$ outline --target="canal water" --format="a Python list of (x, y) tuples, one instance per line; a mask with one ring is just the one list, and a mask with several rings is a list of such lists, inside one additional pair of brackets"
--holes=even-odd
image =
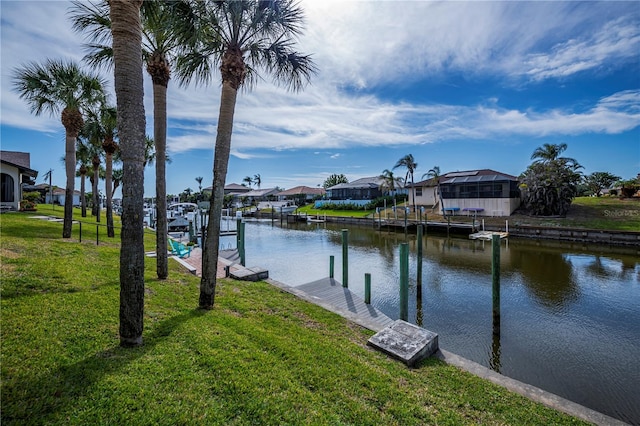
[(372, 275), (372, 304), (392, 318), (399, 318), (399, 243), (409, 242), (410, 293), (409, 320), (439, 334), (440, 347), (481, 364), (507, 376), (538, 387), (626, 422), (640, 425), (640, 261), (638, 249), (614, 248), (529, 240), (503, 240), (501, 246), (501, 332), (499, 338), (493, 335), (492, 312), (491, 243), (441, 235), (426, 235), (423, 240), (423, 272), (421, 291), (417, 288), (416, 236), (361, 227), (326, 224), (281, 224), (268, 221), (246, 221), (246, 257), (248, 266), (260, 266), (268, 270), (271, 278), (295, 286), (329, 276), (329, 256), (335, 256), (335, 278), (342, 280), (342, 228), (349, 229), (349, 288), (357, 294), (364, 296), (364, 273)]

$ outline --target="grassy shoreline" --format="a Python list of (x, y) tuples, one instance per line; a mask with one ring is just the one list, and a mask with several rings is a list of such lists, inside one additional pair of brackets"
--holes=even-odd
[[(220, 279), (215, 310), (207, 312), (196, 310), (198, 278), (184, 272), (176, 262), (170, 262), (170, 279), (163, 281), (155, 280), (155, 262), (150, 257), (145, 266), (146, 293), (144, 347), (124, 350), (118, 346), (119, 244), (117, 238), (95, 245), (95, 240), (61, 239), (61, 224), (28, 218), (34, 213), (14, 213), (1, 215), (1, 231), (2, 397), (2, 424), (372, 424), (585, 424), (580, 421), (533, 402), (432, 358), (411, 370), (364, 345), (372, 333), (318, 307), (298, 299), (263, 282), (251, 283)], [(146, 248), (153, 251), (154, 237), (148, 234)]]
[[(487, 225), (503, 226), (507, 219), (511, 225), (517, 226), (521, 225), (547, 227), (582, 228), (603, 230), (640, 231), (640, 199), (621, 199), (613, 197), (577, 197), (573, 202), (566, 217), (542, 217), (530, 216), (519, 213), (515, 213), (508, 217), (481, 217)], [(378, 218), (374, 211), (358, 211), (348, 212), (337, 210), (330, 210), (314, 209), (312, 204), (299, 209), (298, 212), (309, 215), (355, 217), (363, 217)], [(427, 210), (426, 214), (429, 221), (441, 221), (446, 222), (446, 218)], [(452, 217), (455, 222), (471, 222), (473, 218), (462, 215)], [(403, 209), (399, 209), (398, 217), (404, 219)], [(393, 216), (391, 210), (387, 208), (389, 217)], [(414, 219), (413, 212), (409, 219)]]

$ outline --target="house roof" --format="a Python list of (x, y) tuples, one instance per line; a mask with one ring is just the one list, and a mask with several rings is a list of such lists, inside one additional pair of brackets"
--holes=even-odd
[(0, 160), (1, 162), (15, 167), (19, 169), (20, 173), (33, 177), (37, 177), (38, 172), (30, 168), (30, 153), (23, 152), (7, 151), (0, 151)]
[(328, 188), (326, 190), (347, 189), (375, 188), (379, 188), (385, 180), (377, 176), (375, 177), (369, 177), (358, 179), (354, 181), (347, 183), (341, 183)]
[(278, 193), (277, 195), (280, 196), (306, 195), (324, 195), (327, 191), (323, 188), (316, 188), (305, 186), (298, 186)]
[(432, 178), (418, 182), (413, 185), (415, 187), (436, 186), (438, 183), (443, 184), (448, 184), (470, 182), (504, 181), (509, 180), (517, 182), (518, 178), (514, 176), (489, 169), (480, 169), (478, 170), (458, 171), (445, 173), (437, 178)]
[(251, 197), (262, 197), (266, 196), (271, 195), (277, 192), (279, 190), (276, 188), (268, 188), (266, 189), (258, 189), (243, 193), (242, 196)]

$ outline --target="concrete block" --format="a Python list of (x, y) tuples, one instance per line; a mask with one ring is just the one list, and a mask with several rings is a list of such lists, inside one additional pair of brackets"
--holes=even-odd
[(419, 361), (435, 353), (438, 349), (438, 336), (437, 334), (402, 320), (396, 320), (393, 324), (385, 328), (373, 336), (368, 340), (367, 344), (403, 362), (408, 366), (412, 366)]

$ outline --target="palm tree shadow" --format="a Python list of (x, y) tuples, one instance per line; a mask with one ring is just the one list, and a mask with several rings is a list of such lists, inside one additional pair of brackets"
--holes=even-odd
[(152, 331), (144, 336), (144, 345), (136, 348), (124, 348), (116, 346), (94, 354), (78, 362), (68, 365), (61, 365), (55, 370), (35, 376), (23, 381), (15, 381), (13, 386), (3, 382), (3, 406), (1, 420), (3, 424), (23, 424), (33, 420), (33, 414), (29, 408), (34, 406), (38, 407), (39, 422), (47, 423), (49, 419), (57, 418), (56, 413), (62, 412), (77, 404), (77, 400), (87, 394), (92, 387), (106, 376), (116, 374), (132, 362), (145, 356), (183, 324), (206, 313), (205, 311), (195, 309), (179, 315), (168, 318), (156, 324)]

